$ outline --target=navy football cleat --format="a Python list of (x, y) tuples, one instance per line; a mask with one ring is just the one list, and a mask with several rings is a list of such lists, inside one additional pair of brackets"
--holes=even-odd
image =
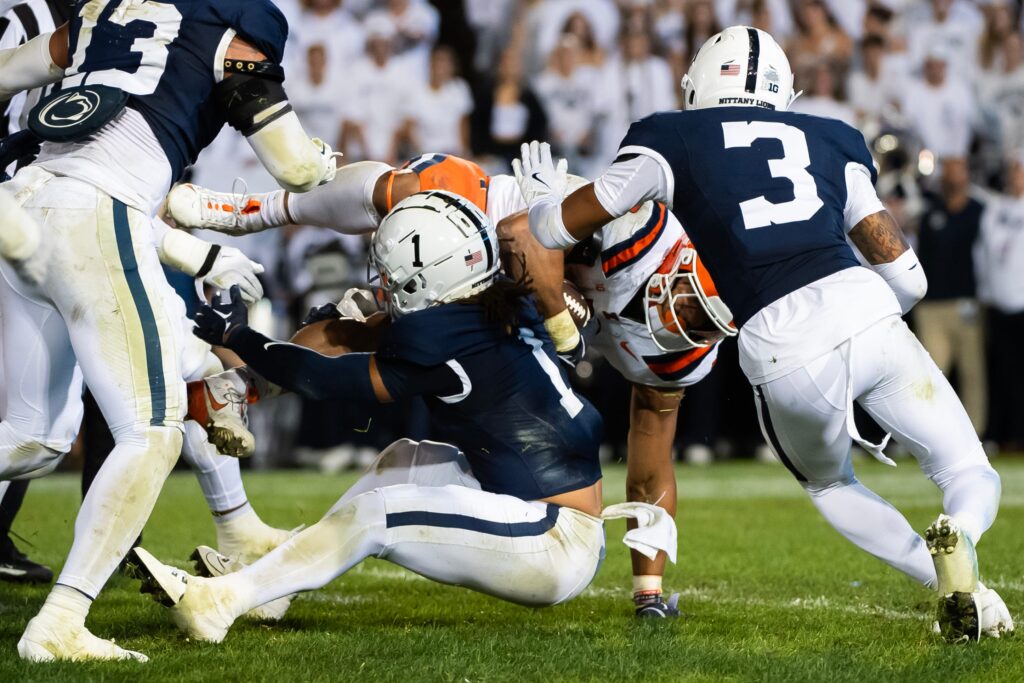
[(652, 603), (637, 607), (635, 613), (637, 618), (650, 619), (657, 619), (674, 618), (680, 616), (680, 612), (677, 606), (680, 597), (678, 593), (673, 593), (666, 602), (662, 599)]

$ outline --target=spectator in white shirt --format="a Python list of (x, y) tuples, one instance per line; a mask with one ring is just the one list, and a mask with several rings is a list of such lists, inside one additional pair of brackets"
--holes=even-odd
[(891, 80), (886, 78), (883, 69), (886, 47), (884, 37), (877, 35), (868, 35), (860, 42), (860, 52), (861, 62), (858, 68), (851, 71), (847, 83), (847, 94), (850, 105), (856, 113), (859, 126), (867, 121), (880, 119), (887, 110), (891, 108), (897, 91), (892, 86)]
[(349, 84), (340, 149), (349, 161), (369, 159), (392, 163), (396, 162), (398, 137), (408, 114), (406, 103), (409, 93), (419, 87), (419, 81), (401, 64), (392, 59), (392, 44), (396, 34), (393, 24), (384, 16), (371, 16), (365, 23), (367, 33), (366, 56), (353, 64), (348, 73)]
[(467, 83), (458, 76), (455, 56), (451, 48), (439, 45), (432, 50), (429, 81), (415, 92), (410, 99), (410, 131), (412, 148), (417, 152), (436, 152), (464, 156), (469, 152), (469, 115), (473, 112), (474, 103)]
[(570, 166), (582, 175), (586, 175), (586, 169), (593, 165), (593, 157), (598, 141), (599, 129), (605, 114), (600, 94), (604, 86), (597, 69), (584, 63), (583, 49), (577, 37), (565, 34), (551, 56), (549, 67), (535, 79), (534, 89), (544, 108), (549, 124), (549, 140), (558, 153), (567, 158)]
[(975, 97), (968, 86), (947, 77), (947, 58), (939, 46), (934, 46), (924, 64), (923, 80), (913, 79), (905, 88), (901, 109), (911, 128), (917, 133), (925, 147), (931, 150), (936, 158), (947, 157), (966, 157), (970, 147), (973, 131), (978, 115)]
[(998, 124), (997, 144), (1001, 150), (1024, 148), (1024, 40), (1019, 33), (1011, 33), (1002, 43), (998, 69), (985, 73), (979, 80), (979, 92), (983, 106)]
[(403, 65), (419, 82), (426, 82), (429, 74), (430, 53), (437, 39), (440, 20), (437, 10), (428, 3), (421, 0), (386, 0), (384, 9), (371, 13), (366, 20), (388, 19), (395, 26), (395, 35), (393, 49), (394, 63)]
[(983, 27), (980, 14), (977, 9), (961, 0), (930, 0), (929, 12), (917, 20), (914, 12), (908, 12), (905, 18), (905, 30), (912, 68), (916, 68), (924, 64), (933, 48), (938, 45), (944, 50), (950, 67), (950, 76), (970, 81), (973, 77), (977, 68), (979, 38)]
[(989, 429), (991, 438), (999, 442), (1004, 450), (1019, 450), (1024, 444), (1024, 360), (1020, 346), (1024, 333), (1024, 216), (1024, 151), (1019, 151), (1010, 160), (1006, 182), (1006, 195), (992, 198), (987, 205), (981, 221), (981, 250), (979, 257), (980, 290), (983, 301), (989, 305), (988, 320), (989, 328), (992, 395)]
[(808, 72), (809, 78), (803, 82), (811, 81), (812, 86), (809, 92), (796, 100), (791, 107), (792, 111), (824, 117), (837, 119), (851, 125), (855, 123), (855, 114), (853, 109), (845, 103), (838, 100), (838, 87), (834, 69), (831, 63), (825, 61), (820, 63)]
[(306, 68), (288, 80), (288, 88), (289, 100), (305, 130), (322, 139), (333, 147), (337, 147), (340, 140), (341, 126), (344, 116), (344, 102), (348, 99), (346, 79), (341, 77), (341, 69), (329, 63), (325, 46), (321, 44), (311, 44), (306, 49)]
[(312, 45), (320, 45), (325, 48), (329, 72), (345, 71), (351, 64), (362, 56), (364, 50), (365, 34), (361, 25), (350, 13), (342, 0), (302, 0), (300, 13), (293, 19), (289, 18), (291, 33), (286, 48), (288, 63), (299, 70), (304, 69), (308, 57), (306, 51)]

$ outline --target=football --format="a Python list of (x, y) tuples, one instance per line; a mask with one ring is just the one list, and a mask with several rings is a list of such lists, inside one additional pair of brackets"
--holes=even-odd
[(568, 309), (578, 329), (582, 329), (590, 320), (592, 316), (592, 308), (590, 304), (577, 287), (571, 281), (563, 280), (563, 298)]

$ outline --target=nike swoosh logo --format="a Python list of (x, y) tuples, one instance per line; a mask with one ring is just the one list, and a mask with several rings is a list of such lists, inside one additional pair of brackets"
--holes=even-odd
[(639, 359), (633, 352), (629, 347), (628, 342), (622, 341), (620, 344), (621, 348), (625, 351), (636, 360), (640, 361)]
[(11, 576), (23, 576), (27, 574), (27, 570), (20, 570), (5, 566), (0, 566), (0, 574)]
[(540, 178), (540, 171), (534, 172), (531, 176), (532, 179), (546, 187), (551, 189), (549, 185), (545, 181)]
[(217, 401), (210, 390), (208, 386), (206, 386), (205, 389), (208, 401), (215, 411), (219, 411), (227, 407), (228, 403), (221, 403)]

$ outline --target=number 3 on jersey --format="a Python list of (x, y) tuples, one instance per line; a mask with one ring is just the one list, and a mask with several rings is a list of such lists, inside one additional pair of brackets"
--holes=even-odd
[(746, 230), (809, 220), (824, 205), (818, 194), (814, 178), (807, 170), (811, 163), (805, 134), (796, 127), (777, 122), (754, 121), (750, 122), (722, 122), (725, 149), (749, 147), (758, 139), (774, 139), (782, 142), (783, 158), (767, 160), (768, 167), (772, 177), (788, 179), (793, 184), (794, 200), (782, 203), (771, 203), (764, 195), (739, 203)]

